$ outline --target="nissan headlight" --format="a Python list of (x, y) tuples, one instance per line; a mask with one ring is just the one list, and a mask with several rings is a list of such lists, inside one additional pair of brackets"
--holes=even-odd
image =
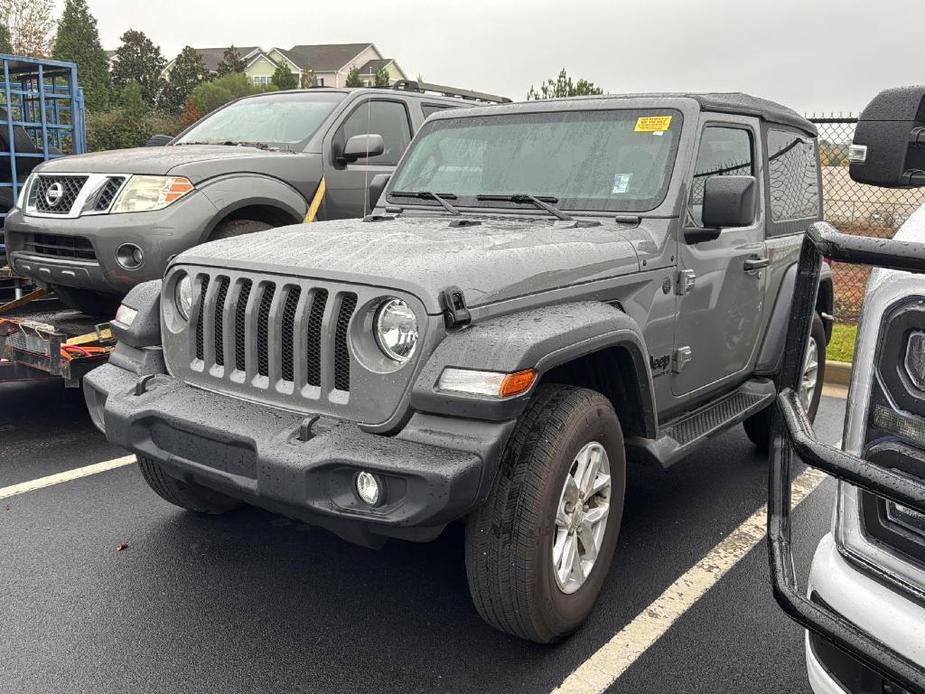
[(378, 310), (375, 320), (375, 336), (377, 344), (385, 355), (397, 362), (403, 363), (409, 360), (415, 351), (418, 340), (418, 330), (416, 316), (407, 303), (394, 297), (384, 302)]
[(16, 207), (20, 209), (25, 209), (26, 203), (30, 189), (35, 178), (35, 174), (31, 172), (25, 181), (21, 186), (16, 201)]
[(175, 304), (180, 314), (185, 320), (189, 320), (193, 301), (192, 281), (190, 275), (184, 273), (182, 277), (175, 283)]
[(131, 177), (119, 193), (111, 209), (111, 213), (118, 213), (152, 211), (164, 208), (183, 197), (194, 190), (193, 184), (186, 177), (172, 176), (162, 176), (136, 175)]

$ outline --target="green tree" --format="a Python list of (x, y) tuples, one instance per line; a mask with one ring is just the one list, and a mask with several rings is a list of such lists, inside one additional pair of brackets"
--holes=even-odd
[(232, 73), (244, 73), (246, 67), (246, 63), (237, 48), (232, 43), (224, 52), (222, 61), (219, 62), (216, 72), (218, 76), (222, 76)]
[(128, 30), (121, 37), (121, 43), (116, 51), (112, 73), (113, 85), (118, 91), (133, 83), (140, 85), (142, 98), (147, 105), (154, 107), (164, 84), (161, 75), (166, 63), (161, 51), (142, 31)]
[[(232, 73), (200, 84), (193, 89), (183, 108), (183, 117), (184, 125), (190, 124), (199, 118), (235, 99), (268, 90), (267, 88), (254, 85), (245, 75), (238, 73)], [(275, 84), (269, 90), (276, 90)]]
[(312, 87), (318, 84), (314, 70), (310, 67), (303, 67), (301, 76), (300, 77), (300, 82), (299, 87), (304, 89)]
[(391, 78), (388, 69), (384, 66), (378, 69), (375, 74), (374, 83), (375, 87), (388, 87), (391, 82)]
[(79, 82), (85, 93), (86, 105), (89, 110), (105, 110), (109, 107), (111, 87), (108, 58), (100, 43), (96, 20), (90, 12), (85, 0), (66, 0), (54, 42), (52, 53), (54, 59), (78, 63), (78, 76)]
[(179, 114), (184, 103), (195, 87), (208, 79), (209, 75), (201, 56), (193, 47), (185, 46), (174, 62), (158, 105), (169, 114)]
[(285, 63), (280, 63), (277, 67), (271, 79), (271, 83), (281, 90), (294, 89), (299, 87), (299, 79), (289, 68)]
[(360, 76), (360, 71), (359, 67), (354, 67), (349, 70), (345, 85), (347, 87), (360, 87), (364, 86), (362, 80)]
[(9, 54), (13, 53), (12, 41), (10, 31), (6, 24), (0, 21), (0, 53), (4, 53)]
[(113, 108), (106, 112), (88, 112), (87, 118), (88, 148), (92, 151), (97, 151), (144, 146), (152, 134), (164, 134), (173, 135), (181, 131), (178, 120), (152, 109), (144, 99), (142, 87), (139, 83), (133, 81), (117, 92), (112, 100)]
[(555, 79), (548, 79), (545, 83), (541, 84), (539, 93), (532, 85), (527, 95), (527, 100), (533, 100), (604, 94), (603, 90), (583, 78), (574, 83), (564, 67)]

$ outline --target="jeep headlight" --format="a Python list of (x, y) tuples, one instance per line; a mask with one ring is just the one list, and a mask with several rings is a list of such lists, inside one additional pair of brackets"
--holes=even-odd
[(158, 210), (166, 207), (194, 190), (193, 184), (186, 177), (172, 176), (162, 176), (137, 175), (131, 177), (119, 193), (111, 209), (111, 213), (137, 212)]
[(414, 313), (405, 301), (396, 298), (392, 298), (385, 301), (378, 309), (375, 319), (375, 336), (377, 344), (385, 355), (397, 362), (402, 363), (408, 361), (414, 354), (418, 340), (418, 332), (417, 321)]
[(175, 304), (180, 314), (185, 320), (189, 320), (193, 301), (192, 281), (190, 275), (184, 273), (182, 277), (175, 283)]

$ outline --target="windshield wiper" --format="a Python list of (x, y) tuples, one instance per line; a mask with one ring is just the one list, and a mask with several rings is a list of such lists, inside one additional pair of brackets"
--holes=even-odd
[(390, 195), (396, 197), (405, 197), (421, 199), (428, 199), (435, 200), (449, 212), (454, 215), (460, 215), (461, 211), (447, 201), (449, 199), (457, 199), (457, 195), (450, 193), (443, 193), (439, 194), (428, 191), (391, 191)]
[(232, 146), (248, 146), (257, 148), (263, 150), (270, 150), (275, 148), (265, 143), (261, 142), (236, 141), (229, 140), (225, 141), (191, 141), (176, 143), (179, 145), (209, 145)]
[(480, 201), (504, 201), (522, 204), (529, 203), (540, 209), (544, 210), (561, 220), (570, 221), (574, 221), (574, 218), (549, 203), (557, 203), (558, 199), (554, 197), (538, 197), (528, 194), (481, 194), (476, 196), (476, 199)]

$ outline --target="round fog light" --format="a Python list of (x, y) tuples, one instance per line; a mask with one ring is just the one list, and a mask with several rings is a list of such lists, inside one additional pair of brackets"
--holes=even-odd
[(116, 259), (120, 266), (129, 270), (134, 270), (140, 267), (144, 261), (144, 255), (142, 249), (135, 244), (127, 243), (120, 246), (116, 252)]
[(379, 503), (381, 494), (380, 486), (376, 477), (371, 473), (364, 471), (358, 473), (355, 479), (355, 486), (358, 497), (365, 503), (371, 506), (375, 506)]

